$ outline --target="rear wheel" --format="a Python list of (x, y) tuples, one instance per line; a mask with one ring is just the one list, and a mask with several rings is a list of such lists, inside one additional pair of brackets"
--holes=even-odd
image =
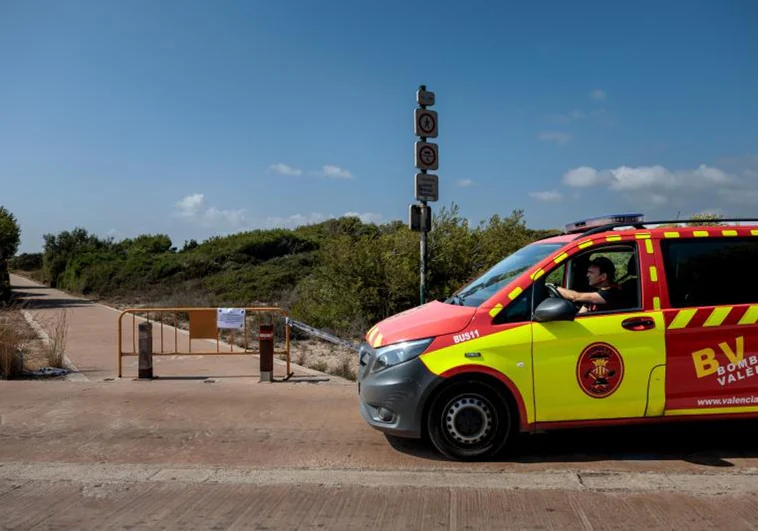
[(456, 383), (445, 389), (435, 398), (429, 410), (427, 422), (429, 438), (437, 449), (449, 458), (460, 460), (475, 460), (488, 458), (497, 454), (503, 447), (511, 435), (514, 415), (507, 401), (496, 389), (485, 383), (477, 381), (466, 381)]

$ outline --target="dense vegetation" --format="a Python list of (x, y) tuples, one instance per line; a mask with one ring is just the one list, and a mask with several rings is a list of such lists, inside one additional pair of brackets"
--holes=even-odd
[[(419, 304), (419, 234), (411, 231), (400, 221), (379, 225), (362, 223), (358, 218), (345, 217), (291, 230), (256, 230), (223, 237), (213, 237), (201, 243), (191, 240), (178, 249), (165, 234), (146, 235), (120, 241), (99, 238), (82, 228), (44, 236), (44, 251), (40, 254), (24, 254), (14, 258), (13, 269), (32, 271), (43, 282), (61, 289), (125, 303), (170, 306), (223, 306), (275, 304), (285, 308), (296, 318), (318, 327), (349, 335), (362, 333), (377, 320)], [(463, 283), (530, 241), (556, 233), (552, 231), (531, 230), (526, 227), (522, 211), (515, 211), (508, 217), (495, 216), (472, 228), (454, 204), (437, 212), (428, 241), (428, 300), (448, 296)]]
[[(129, 305), (142, 304), (173, 307), (278, 305), (310, 325), (350, 336), (360, 335), (376, 321), (419, 304), (419, 236), (400, 221), (379, 225), (362, 223), (358, 218), (345, 217), (294, 229), (256, 230), (223, 237), (213, 237), (201, 243), (191, 240), (178, 249), (166, 234), (146, 235), (120, 241), (100, 238), (81, 228), (44, 236), (44, 251), (40, 254), (23, 254), (13, 259), (11, 268), (32, 272), (38, 279), (54, 287)], [(559, 232), (527, 229), (521, 210), (504, 217), (496, 215), (472, 228), (455, 205), (438, 210), (428, 241), (428, 300), (443, 298), (514, 251), (532, 241)], [(719, 217), (705, 215), (703, 221)]]
[(9, 262), (16, 253), (20, 242), (20, 228), (14, 215), (4, 207), (0, 205), (0, 304), (5, 304), (10, 300), (11, 292), (9, 274)]

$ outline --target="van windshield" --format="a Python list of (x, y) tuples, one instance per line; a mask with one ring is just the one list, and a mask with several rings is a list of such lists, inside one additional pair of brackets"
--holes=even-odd
[(535, 243), (524, 247), (508, 256), (479, 277), (459, 290), (444, 302), (464, 306), (477, 307), (500, 290), (519, 275), (556, 250), (564, 246), (563, 243)]

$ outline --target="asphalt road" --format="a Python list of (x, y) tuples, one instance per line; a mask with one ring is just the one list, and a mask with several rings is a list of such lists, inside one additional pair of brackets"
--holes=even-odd
[[(114, 311), (40, 287), (23, 286), (38, 303), (29, 313), (55, 311), (57, 299), (70, 309), (71, 331), (66, 354), (87, 380), (0, 382), (0, 529), (104, 528), (238, 529), (400, 529), (754, 529), (758, 520), (758, 449), (755, 442), (758, 424), (749, 422), (559, 432), (523, 437), (499, 460), (483, 463), (458, 463), (444, 459), (422, 442), (389, 439), (365, 425), (358, 413), (355, 384), (343, 380), (260, 383), (254, 374), (233, 375), (229, 364), (220, 377), (192, 379), (178, 377), (146, 381), (114, 377)], [(209, 358), (170, 362), (176, 375), (223, 362), (249, 368), (249, 359)]]

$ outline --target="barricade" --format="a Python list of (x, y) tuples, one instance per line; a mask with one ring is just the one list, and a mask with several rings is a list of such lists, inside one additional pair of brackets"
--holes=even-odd
[[(273, 357), (283, 355), (286, 362), (285, 380), (292, 376), (290, 354), (290, 329), (286, 312), (279, 307), (246, 307), (242, 308), (132, 308), (121, 311), (118, 321), (118, 377), (122, 378), (122, 361), (124, 357), (139, 356), (139, 378), (152, 378), (153, 369), (152, 356), (201, 356), (260, 355), (261, 381), (273, 381)], [(131, 325), (131, 341), (124, 337), (125, 326)], [(280, 338), (277, 351), (277, 328)], [(210, 348), (201, 348), (209, 344), (214, 346)]]

